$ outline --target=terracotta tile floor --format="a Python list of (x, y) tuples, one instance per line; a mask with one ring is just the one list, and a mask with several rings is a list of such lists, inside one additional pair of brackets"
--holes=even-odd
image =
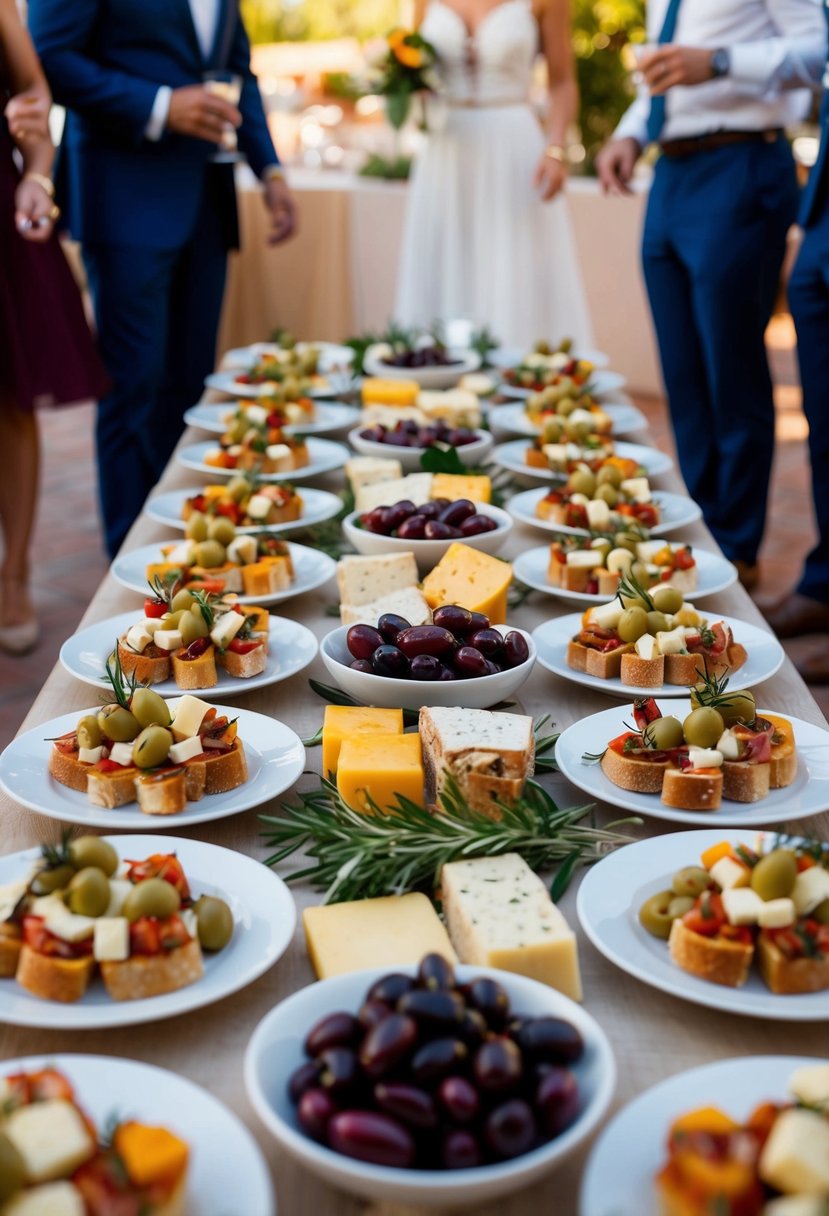
[[(80, 407), (41, 415), (44, 455), (40, 513), (34, 545), (34, 591), (42, 628), (42, 642), (33, 654), (16, 660), (0, 654), (0, 748), (12, 738), (57, 658), (61, 644), (80, 619), (107, 566), (102, 547), (96, 502), (92, 436), (93, 407)], [(795, 582), (802, 559), (814, 541), (805, 449), (806, 424), (800, 408), (791, 321), (782, 316), (773, 322), (769, 335), (777, 384), (777, 451), (771, 495), (771, 521), (762, 556), (762, 579), (757, 595), (758, 603), (769, 602)], [(660, 398), (638, 398), (637, 403), (646, 412), (659, 445), (670, 451), (673, 446), (664, 403)], [(827, 641), (815, 638), (787, 644), (790, 655), (805, 654)], [(812, 689), (825, 714), (829, 716), (829, 689)]]

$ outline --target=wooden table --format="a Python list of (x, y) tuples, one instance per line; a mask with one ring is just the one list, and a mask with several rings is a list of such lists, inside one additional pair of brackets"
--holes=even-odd
[[(254, 1114), (243, 1088), (242, 1064), (245, 1047), (258, 1021), (281, 999), (314, 979), (299, 925), (289, 951), (269, 973), (240, 993), (194, 1014), (157, 1023), (102, 1032), (57, 1032), (0, 1026), (0, 1058), (56, 1052), (83, 1052), (124, 1056), (167, 1067), (207, 1087), (245, 1121), (257, 1137), (272, 1168), (282, 1216), (357, 1216), (401, 1216), (402, 1209), (359, 1202), (325, 1186), (277, 1150)], [(827, 1054), (826, 1027), (816, 1024), (791, 1026), (714, 1012), (671, 997), (641, 984), (610, 964), (578, 933), (586, 1008), (600, 1020), (615, 1050), (619, 1073), (615, 1108), (664, 1077), (704, 1062), (748, 1054)], [(242, 706), (286, 721), (305, 739), (321, 725), (324, 704), (307, 687), (309, 673), (329, 682), (319, 658), (310, 670), (270, 689), (253, 692), (241, 699)], [(538, 666), (521, 694), (524, 709), (533, 716), (550, 713), (560, 728), (613, 704), (612, 700), (553, 676)], [(543, 1182), (506, 1201), (479, 1208), (479, 1216), (534, 1216), (543, 1211), (575, 1216), (579, 1181), (586, 1152), (582, 1152)], [(757, 691), (758, 703), (824, 726), (826, 721), (788, 659), (779, 673)], [(56, 666), (24, 722), (24, 729), (91, 703), (90, 689)], [(10, 853), (55, 837), (59, 826), (0, 796), (3, 853)], [(264, 858), (256, 810), (180, 832)], [(335, 625), (323, 610), (337, 595), (333, 584), (278, 606), (276, 611), (303, 622), (320, 638)], [(83, 623), (88, 624), (141, 605), (138, 597), (107, 576), (95, 594)], [(529, 629), (571, 608), (538, 593), (515, 613), (513, 623)], [(714, 598), (710, 610), (762, 624), (762, 618), (744, 591), (738, 586)], [(142, 516), (130, 532), (125, 548), (170, 538), (169, 531)], [(504, 555), (513, 556), (544, 541), (544, 534), (517, 525)], [(198, 475), (179, 468), (173, 460), (158, 488), (168, 490), (197, 483)], [(582, 798), (562, 777), (543, 777), (562, 806), (578, 804)], [(320, 749), (310, 749), (300, 788), (312, 787), (320, 767)], [(716, 548), (702, 523), (683, 532), (682, 539)], [(824, 814), (798, 827), (829, 838), (829, 817)], [(574, 926), (576, 881), (561, 906)], [(294, 888), (299, 907), (319, 901), (311, 890)], [(683, 490), (676, 473), (658, 480), (662, 489)], [(670, 827), (647, 820), (638, 834), (650, 835)], [(148, 820), (148, 833), (159, 825)], [(342, 479), (329, 478), (335, 489)]]

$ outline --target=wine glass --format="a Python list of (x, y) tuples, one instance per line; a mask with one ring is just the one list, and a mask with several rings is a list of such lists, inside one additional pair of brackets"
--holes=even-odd
[[(207, 91), (238, 107), (240, 101), (244, 78), (225, 69), (205, 71), (202, 80)], [(241, 159), (238, 147), (236, 130), (230, 123), (226, 123), (223, 128), (220, 144), (211, 159), (219, 163), (234, 162)]]

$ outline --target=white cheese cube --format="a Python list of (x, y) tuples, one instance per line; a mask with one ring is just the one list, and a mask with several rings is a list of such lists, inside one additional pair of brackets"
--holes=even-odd
[(233, 538), (227, 549), (227, 557), (229, 562), (239, 565), (247, 565), (257, 561), (257, 542), (255, 537), (250, 535), (243, 535)]
[(109, 879), (110, 901), (105, 913), (105, 917), (117, 917), (120, 913), (127, 896), (133, 888), (133, 884), (125, 878), (114, 878)]
[(128, 767), (133, 765), (133, 742), (116, 742), (111, 745), (110, 750), (109, 759), (116, 764), (123, 766)]
[(653, 563), (657, 555), (662, 553), (669, 547), (666, 541), (662, 539), (657, 539), (638, 542), (637, 547), (637, 556), (640, 561), (647, 563)]
[(291, 449), (287, 444), (271, 444), (266, 447), (265, 454), (269, 460), (276, 463), (280, 463), (287, 460), (290, 461), (292, 456)]
[(828, 1196), (829, 1192), (829, 1120), (814, 1111), (798, 1108), (783, 1110), (774, 1123), (760, 1157), (758, 1171), (762, 1181), (786, 1194)]
[(568, 417), (571, 424), (586, 423), (593, 425), (595, 420), (592, 412), (581, 407), (578, 407), (572, 411)]
[(569, 456), (567, 444), (553, 444), (551, 443), (542, 445), (542, 452), (550, 467), (555, 468), (563, 468), (567, 463)]
[(126, 642), (130, 648), (138, 653), (142, 653), (146, 647), (152, 640), (152, 635), (147, 631), (142, 622), (133, 626), (127, 631)]
[(96, 961), (125, 961), (129, 956), (130, 951), (129, 938), (129, 921), (124, 917), (117, 916), (113, 917), (103, 916), (95, 920), (93, 943), (93, 953)]
[(735, 733), (732, 728), (728, 728), (723, 733), (717, 743), (717, 748), (722, 754), (725, 760), (738, 760), (741, 754), (739, 741)]
[[(162, 622), (162, 618), (144, 618), (141, 623), (144, 629), (152, 638), (155, 633), (161, 626)], [(165, 612), (165, 616), (170, 615)]]
[(814, 1106), (826, 1106), (829, 1102), (829, 1064), (806, 1066), (796, 1069), (789, 1081), (789, 1088), (792, 1094), (803, 1103)]
[(580, 493), (575, 493), (570, 496), (570, 503), (574, 505), (581, 505), (586, 507), (591, 500), (584, 494)]
[(242, 443), (234, 443), (236, 444), (229, 445), (226, 451), (228, 456), (237, 457), (241, 456), (244, 449)]
[(591, 529), (600, 530), (609, 526), (610, 516), (610, 509), (608, 504), (602, 499), (596, 499), (588, 502), (586, 509), (588, 518), (588, 522)]
[(419, 582), (416, 562), (413, 552), (408, 552), (370, 556), (345, 556), (338, 564), (336, 574), (341, 603), (356, 606), (373, 602), (394, 592), (409, 588), (415, 588)]
[(761, 928), (782, 928), (793, 924), (796, 919), (796, 911), (793, 901), (789, 898), (783, 897), (765, 901), (758, 917), (758, 923)]
[(166, 560), (174, 564), (186, 565), (185, 566), (194, 564), (196, 556), (196, 542), (190, 539), (186, 539), (172, 546), (166, 556)]
[(765, 903), (753, 889), (747, 888), (734, 888), (724, 891), (722, 896), (724, 909), (729, 922), (733, 925), (752, 925), (758, 923), (760, 913)]
[(800, 872), (797, 876), (792, 893), (792, 898), (799, 916), (808, 916), (820, 903), (829, 898), (829, 871), (820, 866), (815, 866)]
[(253, 494), (248, 501), (247, 506), (247, 513), (253, 519), (263, 519), (267, 517), (272, 505), (272, 500), (267, 496), (260, 494)]
[(589, 623), (596, 625), (600, 628), (613, 629), (617, 626), (624, 610), (619, 601), (615, 599), (609, 603), (592, 608), (589, 612), (588, 619)]
[(656, 639), (660, 654), (664, 655), (681, 653), (686, 650), (685, 637), (684, 629), (680, 626), (668, 631), (659, 631), (656, 635)]
[(245, 616), (241, 613), (232, 611), (222, 615), (216, 622), (210, 633), (210, 638), (219, 649), (225, 649), (241, 629), (245, 622)]
[(179, 916), (188, 932), (192, 938), (198, 939), (198, 920), (197, 915), (193, 908), (187, 908), (180, 911)]
[(644, 660), (650, 661), (657, 657), (659, 653), (657, 647), (656, 638), (652, 635), (646, 633), (639, 638), (635, 644), (635, 649), (638, 656)]
[(45, 928), (56, 936), (67, 942), (75, 943), (88, 940), (93, 935), (95, 919), (70, 912), (61, 899), (57, 897), (49, 897), (37, 914), (43, 916)]
[(628, 549), (619, 547), (611, 549), (608, 555), (606, 563), (606, 567), (610, 573), (624, 574), (628, 573), (634, 561), (634, 556)]
[(750, 885), (751, 871), (747, 866), (727, 856), (721, 858), (711, 865), (709, 872), (712, 878), (723, 891), (741, 887), (746, 887)]
[(169, 652), (175, 651), (181, 647), (183, 643), (182, 633), (176, 629), (159, 629), (153, 636), (154, 644), (164, 651)]
[(567, 553), (566, 560), (566, 566), (573, 568), (590, 570), (597, 567), (600, 563), (601, 559), (595, 550), (574, 550)]
[(622, 480), (620, 486), (621, 491), (635, 502), (644, 503), (651, 501), (651, 493), (647, 476), (631, 478)]
[(721, 767), (723, 762), (722, 754), (718, 750), (706, 748), (689, 747), (689, 757), (693, 769), (699, 769), (717, 767)]
[(23, 1106), (12, 1112), (5, 1121), (3, 1130), (23, 1158), (28, 1180), (35, 1183), (47, 1182), (59, 1179), (71, 1173), (94, 1154), (96, 1146), (79, 1112), (74, 1105), (64, 1099), (52, 1099)]
[(269, 414), (269, 411), (263, 406), (256, 404), (251, 404), (245, 408), (244, 413), (247, 420), (255, 427), (262, 427), (266, 425)]
[(62, 1180), (26, 1189), (10, 1199), (2, 1209), (3, 1216), (85, 1216), (87, 1209), (79, 1191), (70, 1181)]
[(78, 751), (78, 758), (81, 763), (95, 764), (102, 759), (104, 750), (103, 745), (93, 748), (86, 748), (80, 747)]
[(182, 764), (202, 753), (204, 749), (203, 745), (198, 735), (177, 742), (171, 746), (168, 755), (169, 761), (173, 764)]
[(173, 716), (171, 729), (176, 741), (187, 739), (199, 733), (199, 729), (206, 715), (212, 707), (206, 701), (186, 693), (182, 698), (168, 702), (168, 707)]

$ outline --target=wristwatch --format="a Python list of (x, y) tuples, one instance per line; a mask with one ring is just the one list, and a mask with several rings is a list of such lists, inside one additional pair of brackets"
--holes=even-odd
[(718, 78), (726, 76), (730, 73), (731, 61), (729, 49), (724, 48), (717, 48), (712, 53), (710, 60), (710, 67), (713, 78)]

